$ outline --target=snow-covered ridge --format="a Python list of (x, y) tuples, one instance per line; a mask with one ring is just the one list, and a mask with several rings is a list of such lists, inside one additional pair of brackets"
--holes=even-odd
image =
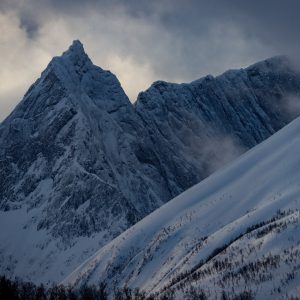
[(157, 161), (153, 162), (154, 165), (161, 165), (167, 181), (167, 185), (174, 197), (233, 160), (246, 150), (263, 141), (299, 115), (298, 105), (300, 97), (299, 72), (293, 69), (287, 58), (279, 56), (255, 64), (247, 68), (238, 70), (230, 70), (219, 76), (215, 77), (210, 75), (187, 84), (177, 84), (160, 81), (156, 82), (146, 91), (140, 94), (135, 105), (136, 112), (140, 115), (150, 134), (150, 138), (156, 146), (157, 152)]
[(0, 272), (37, 282), (60, 281), (93, 253), (148, 214), (229, 162), (251, 147), (265, 139), (296, 117), (287, 109), (290, 97), (295, 100), (300, 93), (300, 74), (292, 69), (284, 58), (269, 59), (243, 70), (230, 71), (216, 78), (209, 76), (187, 84), (156, 83), (140, 95), (136, 103), (132, 106), (115, 75), (92, 64), (80, 41), (74, 41), (70, 48), (60, 56), (54, 57), (39, 79), (33, 84), (17, 107), (0, 125), (0, 227), (11, 229), (0, 231)]
[[(165, 286), (171, 287), (180, 300), (185, 289), (177, 291), (175, 283), (184, 278), (183, 274), (198, 270), (201, 274), (201, 282), (196, 275), (192, 286), (203, 288), (207, 293), (215, 291), (220, 296), (223, 290), (230, 292), (232, 285), (221, 286), (223, 276), (230, 276), (231, 272), (237, 272), (239, 268), (253, 261), (263, 259), (269, 256), (280, 255), (277, 267), (267, 271), (279, 274), (271, 281), (266, 279), (262, 285), (253, 279), (245, 283), (245, 278), (241, 278), (240, 289), (237, 281), (234, 282), (235, 291), (242, 292), (244, 288), (257, 292), (258, 299), (270, 298), (274, 294), (273, 299), (281, 299), (281, 293), (273, 291), (273, 287), (280, 283), (282, 279), (293, 271), (293, 275), (287, 285), (281, 287), (289, 296), (298, 295), (300, 287), (297, 283), (299, 278), (300, 260), (299, 212), (300, 206), (300, 173), (298, 169), (300, 158), (300, 119), (298, 118), (264, 142), (249, 151), (225, 169), (219, 171), (166, 204), (148, 216), (101, 249), (66, 278), (63, 283), (77, 286), (84, 283), (95, 283), (101, 281), (107, 281), (111, 290), (117, 286), (139, 287), (148, 292), (161, 292)], [(213, 263), (218, 260), (224, 260), (225, 256), (238, 266), (225, 269), (218, 275)], [(245, 253), (255, 247), (256, 254), (248, 257), (238, 255), (239, 249), (243, 249), (246, 243)], [(293, 264), (284, 263), (292, 251), (294, 253)], [(217, 273), (204, 272), (209, 268)], [(215, 287), (212, 282), (220, 282)], [(199, 264), (209, 259), (208, 263)], [(190, 288), (188, 283), (183, 287)], [(259, 276), (259, 271), (255, 276)]]

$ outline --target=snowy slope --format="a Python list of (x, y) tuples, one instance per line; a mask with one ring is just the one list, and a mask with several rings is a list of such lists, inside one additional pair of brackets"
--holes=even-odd
[(228, 298), (235, 296), (242, 295), (245, 297), (237, 299), (249, 299), (245, 296), (252, 297), (251, 299), (298, 299), (300, 292), (300, 251), (299, 247), (300, 225), (300, 209), (292, 211), (288, 211), (285, 213), (279, 212), (272, 221), (268, 220), (267, 224), (258, 224), (259, 228), (249, 228), (247, 233), (231, 243), (228, 247), (202, 266), (198, 266), (191, 274), (185, 274), (185, 279), (178, 279), (177, 283), (173, 283), (170, 288), (166, 288), (162, 294), (174, 294), (177, 299), (194, 299), (192, 295), (204, 293), (210, 299), (220, 299), (224, 294)]
[[(257, 292), (258, 299), (270, 299), (281, 298), (281, 293), (271, 296), (276, 286), (280, 286), (291, 295), (299, 295), (300, 243), (299, 227), (300, 191), (300, 174), (299, 170), (300, 156), (300, 119), (298, 118), (264, 142), (249, 151), (229, 166), (217, 172), (202, 182), (183, 193), (148, 216), (101, 249), (65, 279), (64, 283), (79, 285), (86, 282), (91, 284), (105, 279), (112, 289), (117, 286), (139, 287), (149, 292), (161, 292), (163, 287), (167, 286), (176, 292), (179, 300), (184, 291), (178, 292), (174, 286), (190, 273), (196, 270), (204, 270), (210, 268), (216, 273), (212, 258), (222, 260), (227, 257), (235, 265), (215, 274), (208, 272), (201, 280), (210, 288), (220, 295), (223, 289), (231, 291), (231, 285), (213, 285), (222, 275), (254, 260), (264, 259), (268, 256), (281, 256), (274, 274), (279, 273), (270, 280), (264, 279), (264, 285), (258, 288), (260, 280), (244, 282), (242, 278), (234, 282), (236, 291), (243, 291), (247, 288)], [(294, 271), (286, 286), (281, 283), (281, 279)], [(267, 225), (281, 223), (263, 232), (264, 221)], [(241, 255), (241, 251), (250, 251), (253, 246), (257, 254), (248, 253)], [(222, 249), (231, 244), (229, 248), (217, 255)], [(290, 257), (291, 263), (284, 261)], [(269, 274), (261, 271), (261, 276)], [(270, 267), (267, 272), (272, 273)], [(261, 231), (260, 236), (256, 231)]]

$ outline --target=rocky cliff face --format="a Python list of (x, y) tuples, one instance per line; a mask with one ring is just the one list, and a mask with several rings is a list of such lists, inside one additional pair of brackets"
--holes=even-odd
[(93, 65), (79, 42), (75, 42), (62, 56), (53, 59), (38, 81), (32, 86), (16, 109), (1, 125), (0, 134), (1, 146), (0, 155), (1, 166), (0, 197), (2, 210), (17, 209), (26, 204), (30, 208), (45, 205), (42, 214), (36, 221), (37, 229), (47, 228), (56, 236), (61, 236), (67, 239), (76, 236), (89, 235), (93, 232), (106, 231), (111, 238), (163, 203), (160, 199), (164, 197), (164, 181), (159, 173), (144, 166), (134, 154), (139, 148), (140, 138), (146, 135), (132, 106), (115, 76), (111, 73)]
[(298, 105), (300, 98), (300, 74), (290, 67), (288, 59), (281, 57), (275, 57), (240, 70), (231, 70), (217, 77), (207, 76), (188, 84), (176, 84), (159, 81), (154, 83), (148, 90), (140, 94), (134, 108), (142, 119), (149, 132), (149, 136), (155, 146), (157, 161), (153, 161), (154, 165), (163, 169), (163, 173), (167, 179), (167, 186), (173, 197), (177, 195), (229, 162), (248, 149), (261, 142), (295, 118), (300, 112)]
[(135, 105), (131, 104), (114, 75), (92, 64), (79, 41), (75, 41), (68, 51), (53, 59), (41, 76), (30, 88), (20, 103), (8, 118), (0, 124), (0, 227), (10, 229), (0, 231), (0, 270), (6, 274), (18, 275), (34, 281), (59, 280), (92, 253), (152, 211), (267, 137), (285, 125), (294, 117), (285, 106), (286, 99), (296, 99), (300, 91), (300, 75), (291, 69), (284, 58), (274, 58), (242, 70), (228, 72), (216, 78), (209, 76), (188, 84), (154, 83), (147, 92), (141, 93)]

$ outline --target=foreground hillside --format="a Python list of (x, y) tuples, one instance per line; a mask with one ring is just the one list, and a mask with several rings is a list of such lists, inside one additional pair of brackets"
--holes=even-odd
[(295, 299), (300, 293), (300, 223), (300, 173), (298, 168), (300, 161), (300, 119), (297, 119), (267, 140), (249, 151), (231, 165), (216, 173), (171, 201), (142, 220), (97, 252), (65, 279), (63, 283), (78, 286), (105, 280), (111, 290), (120, 287), (140, 288), (149, 294), (166, 295), (174, 294), (175, 298), (182, 299), (184, 294), (190, 300), (193, 293), (204, 293), (211, 299), (241, 294), (258, 299)]

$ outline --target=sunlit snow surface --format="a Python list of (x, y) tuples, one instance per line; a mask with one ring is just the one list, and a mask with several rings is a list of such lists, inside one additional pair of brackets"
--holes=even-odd
[[(209, 257), (215, 249), (231, 242), (241, 235), (237, 241), (233, 243), (224, 251), (197, 270), (204, 270), (211, 267), (212, 272), (199, 282), (188, 280), (192, 285), (205, 287), (210, 293), (220, 295), (223, 289), (231, 291), (233, 285), (235, 291), (251, 290), (260, 299), (281, 299), (285, 295), (299, 295), (300, 291), (300, 218), (298, 209), (300, 208), (300, 120), (299, 118), (267, 140), (249, 151), (231, 165), (216, 173), (163, 206), (128, 230), (96, 253), (64, 280), (65, 284), (95, 283), (106, 279), (110, 287), (121, 286), (138, 287), (150, 292), (158, 292), (179, 274), (190, 270)], [(275, 267), (269, 267), (265, 270), (259, 269), (257, 273), (267, 277), (245, 281), (242, 277), (221, 286), (222, 278), (230, 271), (237, 272), (239, 268), (253, 261), (262, 260), (269, 255), (279, 255), (280, 259)], [(283, 215), (277, 220), (273, 220), (274, 228), (261, 236), (256, 233), (264, 227), (243, 235), (252, 226), (262, 222), (267, 222), (280, 211)], [(213, 265), (214, 260), (221, 260), (228, 258), (231, 263), (236, 263), (232, 270), (228, 267), (217, 272)], [(176, 293), (181, 300), (182, 290)], [(176, 284), (171, 287), (176, 291)], [(291, 263), (285, 262), (291, 259)]]

